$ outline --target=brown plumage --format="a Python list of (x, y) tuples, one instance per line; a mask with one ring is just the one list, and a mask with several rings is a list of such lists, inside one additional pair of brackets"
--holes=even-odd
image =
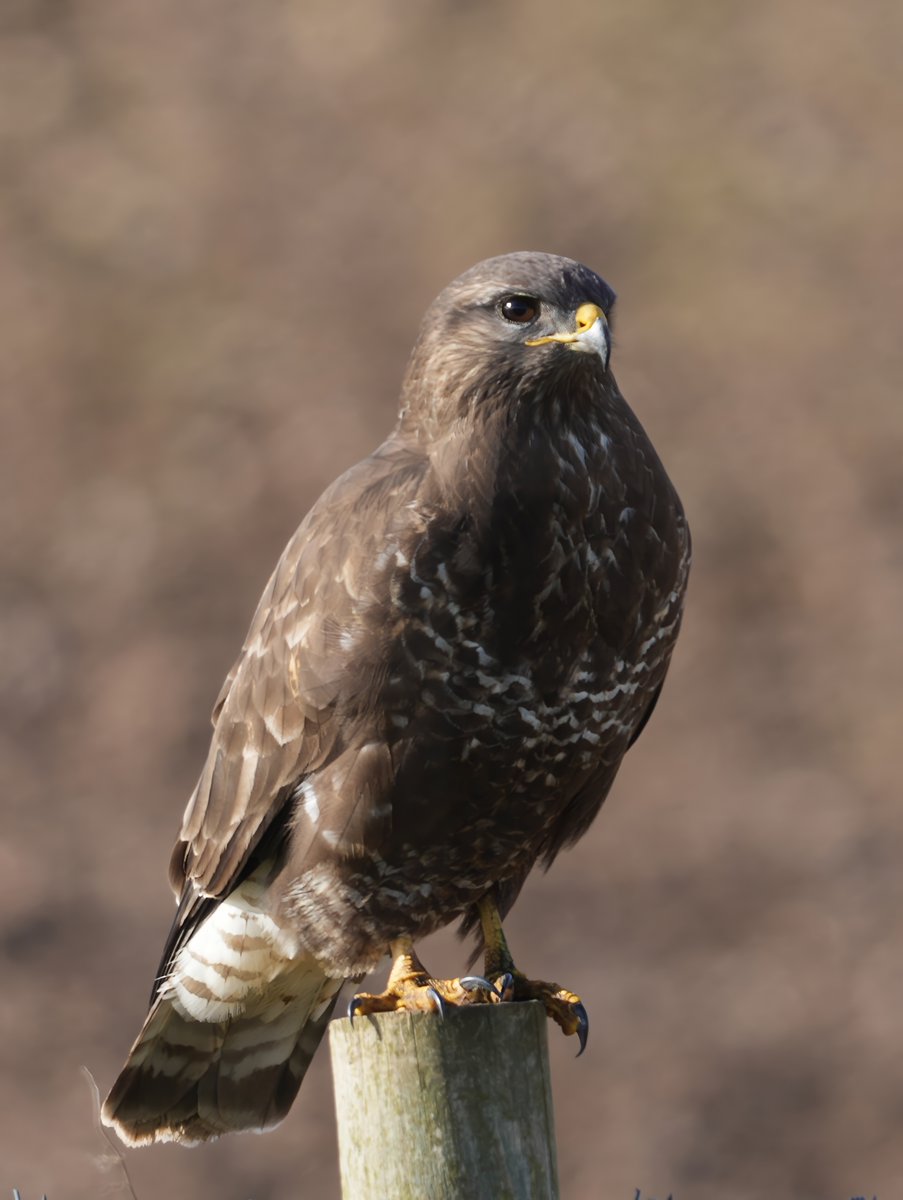
[(458, 918), (472, 927), (478, 902), (489, 894), (506, 913), (537, 859), (546, 864), (588, 828), (657, 698), (677, 635), (689, 562), (689, 537), (680, 502), (648, 438), (617, 388), (609, 366), (612, 290), (586, 266), (553, 255), (515, 254), (481, 263), (450, 285), (428, 310), (405, 378), (399, 422), (382, 447), (327, 488), (292, 538), (266, 587), (242, 650), (217, 700), (210, 754), (188, 807), (170, 871), (180, 903), (144, 1028), (104, 1107), (104, 1119), (129, 1143), (202, 1140), (232, 1129), (267, 1127), (286, 1114), (344, 980), (371, 970), (398, 936), (420, 937)]

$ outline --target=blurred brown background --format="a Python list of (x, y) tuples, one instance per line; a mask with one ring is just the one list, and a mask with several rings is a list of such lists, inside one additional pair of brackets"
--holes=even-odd
[[(572, 1042), (551, 1035), (564, 1198), (783, 1199), (826, 1200), (903, 1195), (903, 820), (899, 785), (903, 667), (903, 407), (900, 396), (903, 289), (903, 9), (896, 0), (718, 3), (618, 0), (556, 7), (533, 0), (241, 4), (218, 0), (4, 0), (0, 16), (0, 350), (3, 408), (2, 729), (0, 1194), (17, 1185), (27, 1200), (126, 1194), (117, 1175), (102, 1176), (81, 1063), (107, 1088), (136, 1032), (172, 909), (164, 866), (207, 745), (209, 710), (281, 546), (325, 483), (379, 442), (392, 423), (399, 379), (424, 306), (447, 281), (479, 258), (523, 247), (565, 253), (595, 266), (620, 292), (616, 373), (682, 491), (696, 538), (688, 620), (662, 704), (592, 832), (546, 876), (531, 880), (509, 926), (522, 966), (580, 990), (594, 1018), (589, 1053), (575, 1063)], [(138, 1199), (338, 1197), (329, 1065), (322, 1051), (281, 1130), (190, 1151), (167, 1147), (127, 1155)], [(434, 968), (457, 972), (464, 954), (446, 937), (426, 953)]]

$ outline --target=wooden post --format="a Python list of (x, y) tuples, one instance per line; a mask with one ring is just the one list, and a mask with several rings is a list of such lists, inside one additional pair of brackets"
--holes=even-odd
[(537, 1001), (449, 1009), (444, 1019), (435, 1014), (387, 1013), (334, 1022), (330, 1025), (330, 1044), (337, 1115), (342, 1188), (345, 1200), (522, 1200), (558, 1200), (558, 1188), (545, 1010)]

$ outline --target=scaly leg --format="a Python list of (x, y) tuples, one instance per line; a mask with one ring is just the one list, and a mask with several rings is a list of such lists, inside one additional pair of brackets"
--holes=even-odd
[(529, 979), (516, 969), (503, 930), (497, 904), (490, 893), (479, 901), (478, 906), (485, 947), (485, 977), (493, 982), (501, 998), (506, 1001), (539, 1000), (544, 1004), (548, 1016), (558, 1023), (566, 1035), (578, 1034), (580, 1047), (578, 1058), (585, 1048), (588, 1036), (588, 1015), (578, 995), (560, 987), (557, 983)]
[(485, 977), (470, 976), (449, 980), (437, 980), (429, 974), (417, 956), (410, 936), (401, 936), (389, 943), (393, 963), (385, 991), (378, 994), (358, 993), (350, 1001), (347, 1014), (352, 1020), (357, 1015), (403, 1010), (412, 1012), (437, 1011), (442, 1015), (447, 1005), (456, 1007), (478, 1003), (535, 1000), (542, 1001), (548, 1015), (569, 1035), (577, 1034), (582, 1055), (588, 1036), (588, 1016), (579, 996), (553, 982), (529, 979), (515, 967), (502, 927), (501, 918), (495, 900), (487, 894), (478, 905), (485, 947)]

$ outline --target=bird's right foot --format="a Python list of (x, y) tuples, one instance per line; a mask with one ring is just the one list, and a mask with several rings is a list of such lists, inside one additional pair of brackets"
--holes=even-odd
[(386, 989), (381, 993), (356, 993), (349, 1003), (347, 1013), (352, 1022), (355, 1016), (389, 1011), (436, 1012), (443, 1017), (447, 1006), (457, 1007), (479, 1003), (498, 1003), (502, 996), (490, 981), (480, 976), (469, 976), (448, 980), (434, 979), (426, 970), (414, 952), (412, 940), (406, 937), (397, 939), (392, 943), (393, 963)]

